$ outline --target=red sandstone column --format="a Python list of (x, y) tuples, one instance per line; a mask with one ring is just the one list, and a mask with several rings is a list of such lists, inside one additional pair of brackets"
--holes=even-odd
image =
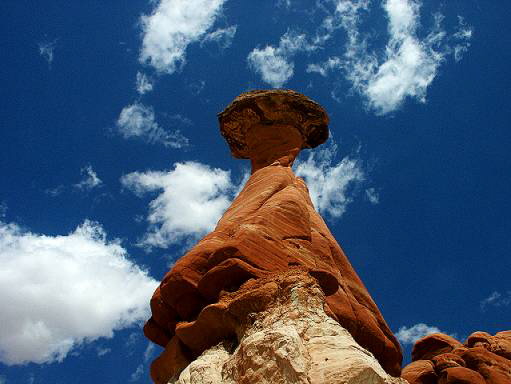
[(234, 157), (251, 159), (252, 174), (242, 191), (219, 221), (217, 227), (179, 260), (167, 274), (151, 300), (152, 318), (145, 324), (144, 331), (149, 339), (165, 347), (165, 352), (152, 364), (152, 377), (156, 382), (166, 383), (170, 377), (177, 375), (193, 359), (206, 349), (225, 339), (236, 339), (237, 322), (220, 303), (224, 292), (236, 292), (247, 280), (294, 268), (301, 269), (317, 279), (326, 296), (325, 308), (328, 314), (350, 332), (359, 344), (374, 354), (384, 369), (391, 375), (398, 376), (402, 359), (399, 345), (374, 302), (320, 215), (314, 209), (304, 181), (293, 174), (291, 165), (302, 148), (314, 148), (328, 139), (328, 116), (321, 106), (297, 92), (282, 90), (248, 92), (239, 96), (219, 115), (220, 129)]

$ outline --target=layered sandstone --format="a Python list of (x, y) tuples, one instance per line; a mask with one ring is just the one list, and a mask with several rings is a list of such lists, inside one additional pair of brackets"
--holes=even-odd
[[(324, 294), (316, 281), (305, 272), (297, 269), (281, 273), (271, 273), (266, 277), (249, 281), (241, 286), (237, 293), (225, 293), (215, 305), (218, 309), (215, 316), (236, 318), (235, 324), (236, 338), (224, 341), (206, 350), (194, 361), (171, 383), (180, 384), (347, 384), (407, 384), (405, 380), (392, 377), (384, 371), (372, 354), (358, 345), (348, 331), (324, 312)], [(199, 319), (205, 315), (201, 312)]]
[[(350, 333), (360, 346), (373, 354), (386, 372), (395, 376), (400, 374), (401, 354), (399, 344), (385, 322), (379, 310), (320, 215), (315, 211), (304, 181), (294, 175), (291, 166), (300, 149), (316, 147), (328, 138), (328, 117), (320, 106), (304, 96), (292, 91), (275, 90), (250, 92), (240, 96), (219, 116), (221, 131), (229, 144), (234, 156), (252, 160), (252, 174), (241, 192), (217, 224), (216, 228), (181, 258), (167, 274), (151, 300), (152, 316), (144, 328), (146, 337), (165, 347), (165, 352), (152, 364), (152, 377), (158, 383), (165, 383), (172, 377), (177, 377), (184, 368), (206, 350), (226, 340), (240, 341), (244, 318), (230, 315), (221, 304), (224, 296), (241, 295), (240, 287), (247, 282), (285, 273), (291, 269), (298, 269), (315, 278), (324, 293), (325, 313)], [(254, 314), (262, 310), (261, 304), (274, 297), (263, 290), (259, 290), (242, 303)]]
[(493, 336), (485, 332), (476, 332), (470, 335), (464, 344), (447, 335), (438, 333), (427, 336), (417, 341), (413, 348), (412, 355), (412, 363), (403, 369), (402, 376), (411, 384), (511, 384), (511, 331), (502, 331)]

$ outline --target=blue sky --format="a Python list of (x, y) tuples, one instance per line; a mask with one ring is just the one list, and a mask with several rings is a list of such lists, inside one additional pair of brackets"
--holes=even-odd
[(511, 270), (511, 141), (509, 96), (510, 28), (511, 5), (508, 1), (332, 0), (310, 1), (139, 0), (127, 2), (27, 1), (2, 1), (0, 88), (2, 132), (0, 166), (3, 177), (0, 198), (0, 383), (148, 383), (148, 363), (160, 351), (140, 334), (152, 291), (174, 260), (211, 229), (247, 177), (248, 163), (233, 159), (219, 133), (216, 115), (239, 93), (253, 89), (280, 87), (298, 90), (322, 104), (331, 116), (331, 141), (313, 151), (303, 151), (294, 169), (307, 180), (315, 203), (403, 345), (406, 361), (414, 338), (439, 329), (462, 339), (477, 329), (492, 333), (510, 328), (511, 292), (509, 277)]

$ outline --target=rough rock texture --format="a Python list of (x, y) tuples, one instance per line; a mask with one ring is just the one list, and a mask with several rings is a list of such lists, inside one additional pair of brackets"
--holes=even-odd
[(416, 342), (412, 352), (412, 363), (405, 367), (402, 372), (402, 377), (412, 384), (511, 384), (511, 331), (502, 331), (493, 336), (485, 332), (475, 332), (468, 337), (466, 342), (462, 344), (449, 336), (441, 334), (432, 334)]
[[(239, 319), (227, 316), (219, 301), (226, 292), (236, 292), (243, 283), (252, 278), (259, 279), (276, 272), (282, 273), (294, 268), (305, 271), (316, 279), (326, 295), (326, 313), (348, 331), (360, 345), (376, 357), (385, 371), (395, 376), (400, 375), (401, 353), (399, 344), (385, 322), (379, 310), (320, 215), (315, 211), (304, 181), (293, 174), (290, 166), (301, 149), (320, 145), (328, 136), (328, 117), (321, 107), (304, 96), (292, 91), (275, 90), (250, 92), (240, 96), (219, 116), (222, 133), (227, 140), (234, 155), (252, 159), (252, 174), (241, 192), (217, 224), (216, 228), (180, 259), (166, 275), (151, 301), (152, 318), (148, 321), (144, 329), (146, 336), (168, 350), (152, 364), (152, 377), (157, 382), (164, 382), (181, 371), (183, 362), (193, 360), (207, 349), (225, 340), (236, 337)], [(262, 291), (242, 302), (249, 308), (258, 308), (270, 298)]]
[[(315, 280), (304, 271), (290, 271), (272, 274), (267, 277), (245, 283), (236, 294), (225, 294), (215, 306), (222, 306), (223, 315), (237, 317), (239, 344), (221, 343), (205, 351), (182, 372), (179, 377), (169, 382), (178, 384), (250, 384), (254, 383), (291, 384), (385, 384), (406, 384), (405, 380), (392, 377), (385, 372), (371, 353), (359, 346), (347, 331), (324, 312), (324, 294)], [(250, 298), (259, 290), (265, 292), (266, 302), (257, 308), (247, 308)]]

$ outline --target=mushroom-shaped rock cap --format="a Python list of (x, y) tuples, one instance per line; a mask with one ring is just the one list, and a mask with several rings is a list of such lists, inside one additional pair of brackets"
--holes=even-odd
[(298, 129), (303, 138), (302, 148), (313, 148), (325, 142), (329, 135), (328, 125), (329, 119), (325, 110), (318, 104), (300, 93), (290, 90), (256, 90), (241, 94), (222, 112), (218, 114), (221, 133), (229, 144), (233, 156), (237, 158), (250, 158), (249, 151), (246, 141), (246, 134), (254, 124), (273, 125), (291, 125)]

